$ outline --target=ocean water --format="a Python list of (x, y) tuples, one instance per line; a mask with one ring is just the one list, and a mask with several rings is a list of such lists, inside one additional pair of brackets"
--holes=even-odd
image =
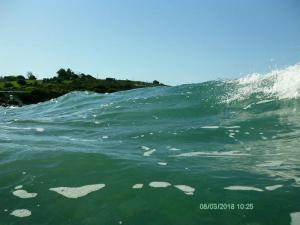
[(48, 102), (17, 108), (0, 108), (0, 225), (22, 224), (89, 225), (111, 224), (150, 225), (197, 225), (201, 224), (210, 225), (274, 225), (300, 224), (300, 64), (264, 75), (253, 74), (237, 80), (213, 81), (198, 84), (140, 89), (110, 94), (99, 94), (88, 92), (74, 92)]

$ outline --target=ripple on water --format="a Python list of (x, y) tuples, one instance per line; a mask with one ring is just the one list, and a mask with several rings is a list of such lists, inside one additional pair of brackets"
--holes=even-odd
[(237, 151), (217, 152), (219, 151), (208, 152), (197, 151), (193, 152), (189, 152), (176, 155), (174, 156), (177, 157), (187, 157), (204, 156), (208, 156), (212, 157), (212, 156), (216, 157), (229, 156), (248, 156), (251, 154), (245, 153), (240, 153)]

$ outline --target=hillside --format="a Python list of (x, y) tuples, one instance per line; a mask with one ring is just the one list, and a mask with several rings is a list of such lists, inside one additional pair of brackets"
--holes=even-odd
[(90, 75), (82, 74), (84, 73), (77, 74), (69, 69), (61, 69), (57, 72), (57, 76), (50, 78), (46, 78), (42, 80), (37, 80), (35, 76), (31, 73), (27, 73), (27, 78), (21, 75), (15, 76), (8, 76), (0, 77), (0, 106), (10, 106), (15, 105), (19, 106), (46, 101), (63, 95), (73, 91), (91, 91), (99, 93), (109, 93), (139, 88), (158, 86), (162, 85), (158, 81), (154, 81), (151, 83), (138, 81), (124, 80), (118, 80), (113, 78), (97, 79)]

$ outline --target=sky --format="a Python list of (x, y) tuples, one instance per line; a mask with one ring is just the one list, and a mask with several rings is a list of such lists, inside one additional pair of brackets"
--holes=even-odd
[(51, 77), (55, 75), (57, 70), (61, 68), (70, 68), (74, 71), (90, 74), (100, 78), (113, 77), (120, 79), (127, 79), (147, 81), (159, 80), (164, 83), (172, 85), (187, 83), (195, 83), (222, 78), (236, 78), (251, 73), (265, 73), (277, 68), (282, 68), (300, 62), (300, 1), (296, 0), (105, 0), (0, 0), (0, 76), (9, 75), (25, 74), (29, 71), (33, 72), (38, 78)]

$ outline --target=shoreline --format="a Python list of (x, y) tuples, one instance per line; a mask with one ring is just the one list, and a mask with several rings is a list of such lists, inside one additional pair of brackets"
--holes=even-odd
[(4, 107), (17, 106), (22, 106), (47, 101), (61, 96), (74, 91), (89, 91), (103, 94), (140, 88), (162, 86), (167, 86), (155, 80), (152, 83), (148, 82), (125, 80), (118, 80), (114, 78), (97, 79), (90, 75), (80, 74), (76, 74), (69, 69), (67, 71), (63, 69), (58, 71), (58, 76), (51, 78), (46, 78), (42, 80), (38, 80), (32, 75), (28, 76), (28, 80), (23, 76), (12, 76), (0, 77), (0, 106)]

